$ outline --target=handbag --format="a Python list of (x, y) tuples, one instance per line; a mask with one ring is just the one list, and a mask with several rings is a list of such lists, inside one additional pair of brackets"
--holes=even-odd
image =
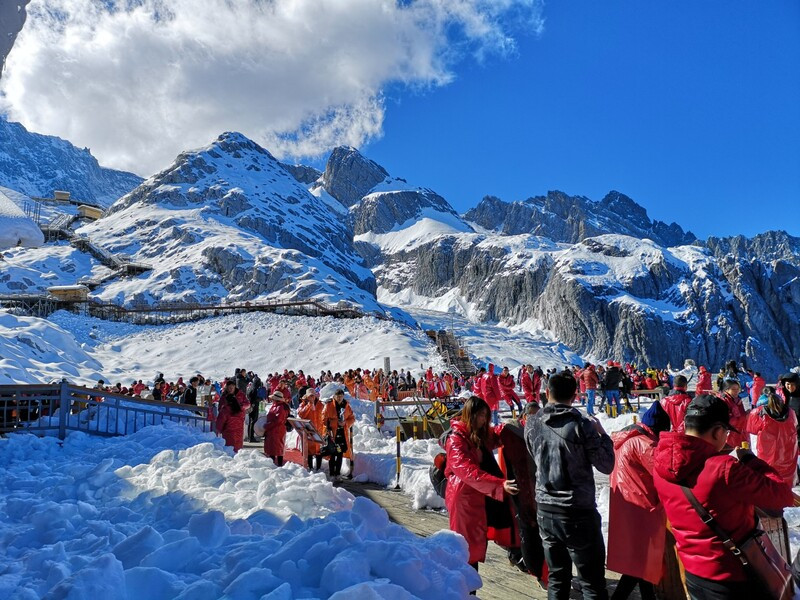
[(331, 436), (326, 436), (326, 443), (320, 447), (319, 455), (324, 456), (331, 456), (337, 453), (336, 450), (336, 444)]
[(710, 513), (697, 499), (693, 493), (688, 487), (680, 486), (685, 496), (702, 520), (722, 542), (724, 546), (738, 558), (746, 571), (754, 578), (761, 582), (766, 592), (775, 600), (791, 600), (794, 596), (794, 582), (791, 568), (775, 547), (769, 537), (761, 530), (755, 529), (742, 541), (738, 543), (732, 540), (731, 536), (722, 529)]

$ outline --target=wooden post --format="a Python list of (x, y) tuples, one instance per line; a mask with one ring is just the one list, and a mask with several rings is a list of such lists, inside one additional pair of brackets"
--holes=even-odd
[(398, 425), (396, 428), (396, 483), (395, 490), (400, 490), (400, 484), (401, 462), (401, 427)]
[(64, 440), (66, 436), (66, 428), (68, 419), (71, 411), (69, 387), (66, 382), (62, 381), (60, 385), (59, 418), (59, 432), (58, 436), (60, 440)]

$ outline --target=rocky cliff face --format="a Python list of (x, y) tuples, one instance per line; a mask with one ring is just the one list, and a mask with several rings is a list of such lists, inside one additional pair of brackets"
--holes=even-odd
[(386, 170), (375, 162), (366, 158), (355, 149), (350, 147), (337, 147), (333, 151), (326, 165), (325, 171), (322, 177), (322, 184), (327, 192), (348, 208), (360, 201), (374, 187), (388, 177)]
[(68, 142), (59, 138), (28, 132), (21, 124), (7, 121), (0, 116), (0, 185), (30, 196), (52, 197), (54, 190), (70, 191), (73, 198), (107, 206), (139, 185), (143, 179), (131, 173), (102, 168), (87, 149), (80, 150)]
[(614, 233), (649, 239), (666, 246), (689, 244), (696, 240), (695, 236), (674, 223), (668, 225), (660, 221), (651, 221), (645, 209), (625, 195), (615, 191), (609, 192), (599, 203), (582, 196), (569, 196), (561, 192), (553, 191), (544, 196), (537, 196), (521, 202), (508, 203), (488, 195), (479, 204), (464, 215), (465, 219), (489, 230), (508, 235), (528, 233), (547, 237), (557, 242), (576, 243), (586, 238), (609, 233)]
[(254, 142), (237, 133), (225, 133), (208, 147), (180, 154), (171, 167), (154, 176), (114, 204), (104, 218), (79, 230), (109, 250), (130, 255), (137, 261), (153, 265), (154, 269), (133, 282), (127, 280), (110, 283), (98, 295), (124, 303), (153, 300), (214, 301), (224, 297), (235, 299), (270, 298), (319, 298), (333, 302), (344, 300), (361, 305), (368, 310), (380, 310), (375, 299), (375, 279), (353, 247), (352, 234), (337, 212), (307, 191), (274, 157)]

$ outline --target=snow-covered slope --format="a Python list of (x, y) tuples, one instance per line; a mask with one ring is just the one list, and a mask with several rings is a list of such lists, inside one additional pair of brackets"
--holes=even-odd
[(28, 132), (21, 124), (7, 121), (5, 117), (0, 116), (0, 185), (10, 188), (31, 196), (52, 197), (54, 190), (68, 190), (75, 199), (107, 206), (137, 186), (143, 179), (131, 173), (101, 167), (88, 149), (78, 149), (69, 142), (60, 138)]
[(0, 191), (0, 250), (18, 246), (33, 247), (40, 246), (44, 241), (43, 235), (36, 223), (26, 216), (13, 201)]
[(393, 368), (418, 370), (421, 364), (441, 369), (443, 365), (433, 345), (423, 332), (394, 322), (367, 317), (356, 319), (336, 319), (329, 317), (307, 317), (254, 313), (210, 318), (195, 322), (161, 326), (140, 326), (101, 320), (58, 311), (48, 319), (15, 316), (0, 310), (0, 383), (46, 382), (63, 377), (77, 383), (92, 384), (99, 378), (128, 385), (134, 379), (150, 380), (155, 372), (163, 372), (172, 380), (189, 377), (200, 372), (210, 377), (223, 378), (232, 374), (237, 367), (245, 367), (261, 374), (289, 369), (302, 369), (307, 373), (316, 375), (323, 369), (335, 372), (357, 367), (373, 369), (382, 368), (384, 357), (389, 357)]
[(214, 301), (224, 297), (233, 299), (274, 298), (318, 298), (334, 303), (343, 300), (359, 305), (370, 311), (381, 311), (374, 295), (376, 287), (374, 277), (355, 250), (347, 224), (326, 202), (312, 195), (265, 150), (239, 133), (225, 133), (207, 147), (181, 154), (169, 168), (151, 178), (111, 207), (107, 216), (78, 230), (110, 251), (132, 256), (136, 261), (153, 265), (153, 270), (135, 279), (114, 282), (97, 291), (100, 297), (122, 303), (153, 300)]

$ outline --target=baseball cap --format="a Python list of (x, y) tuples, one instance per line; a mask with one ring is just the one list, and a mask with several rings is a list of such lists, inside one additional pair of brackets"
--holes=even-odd
[(725, 401), (718, 397), (708, 394), (704, 394), (695, 397), (688, 406), (685, 416), (687, 418), (693, 418), (699, 424), (709, 426), (719, 424), (729, 431), (739, 433), (739, 431), (730, 424), (730, 412), (728, 406)]

